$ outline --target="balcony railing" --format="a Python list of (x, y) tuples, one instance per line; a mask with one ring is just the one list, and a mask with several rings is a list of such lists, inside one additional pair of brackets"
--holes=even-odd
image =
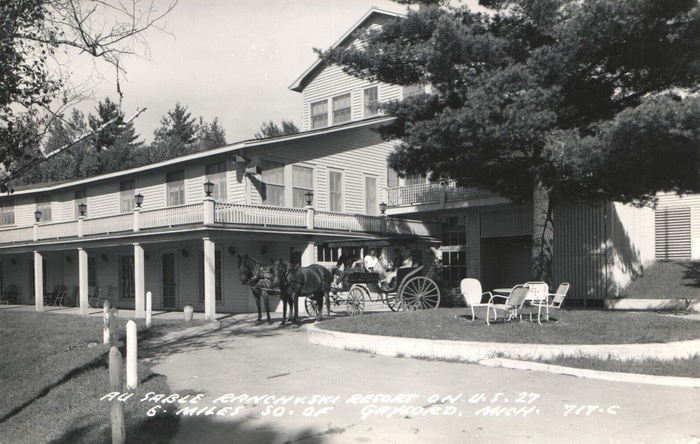
[(428, 236), (435, 233), (433, 226), (425, 222), (393, 218), (382, 216), (373, 216), (306, 209), (224, 203), (217, 203), (205, 200), (204, 202), (109, 216), (13, 228), (0, 230), (0, 244), (10, 244), (44, 240), (79, 238), (144, 230), (164, 229), (180, 225), (225, 225), (234, 224), (314, 230), (325, 230), (389, 235), (409, 235)]
[(388, 206), (396, 207), (423, 204), (456, 201), (461, 201), (493, 197), (497, 197), (498, 195), (489, 191), (478, 188), (470, 188), (458, 187), (453, 181), (444, 185), (437, 183), (425, 183), (415, 184), (397, 187), (387, 188), (387, 202)]

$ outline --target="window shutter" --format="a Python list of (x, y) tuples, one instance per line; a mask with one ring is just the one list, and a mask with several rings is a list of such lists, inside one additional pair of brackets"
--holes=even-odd
[(690, 207), (669, 207), (658, 209), (655, 214), (655, 237), (656, 259), (667, 260), (689, 260), (691, 256), (691, 214)]

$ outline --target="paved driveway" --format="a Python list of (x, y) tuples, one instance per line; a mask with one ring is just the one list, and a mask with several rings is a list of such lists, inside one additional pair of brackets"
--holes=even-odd
[(489, 368), (468, 364), (377, 356), (360, 352), (339, 350), (307, 344), (305, 329), (255, 326), (248, 315), (221, 320), (219, 327), (209, 326), (190, 331), (188, 336), (166, 340), (157, 349), (155, 372), (166, 374), (174, 391), (182, 393), (188, 390), (204, 395), (198, 403), (162, 407), (175, 411), (179, 409), (182, 421), (175, 441), (183, 443), (204, 442), (402, 443), (463, 442), (569, 442), (700, 443), (700, 390), (605, 382), (543, 373)]

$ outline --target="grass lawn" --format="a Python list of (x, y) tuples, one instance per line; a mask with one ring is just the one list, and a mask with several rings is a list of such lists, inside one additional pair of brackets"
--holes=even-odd
[(552, 321), (541, 326), (536, 323), (527, 321), (506, 323), (499, 321), (489, 326), (485, 324), (485, 309), (477, 309), (477, 320), (471, 323), (471, 316), (465, 308), (443, 309), (409, 312), (366, 314), (362, 316), (339, 318), (320, 323), (320, 327), (344, 332), (433, 339), (520, 343), (563, 344), (610, 344), (667, 342), (700, 338), (700, 321), (648, 312), (621, 312), (586, 310), (565, 310), (554, 312), (551, 316)]
[(688, 299), (700, 299), (700, 261), (682, 261), (680, 262), (657, 262), (646, 268), (643, 275), (636, 279), (623, 290), (621, 298), (649, 299), (671, 299), (675, 298)]
[[(102, 344), (102, 318), (43, 313), (0, 311), (0, 353), (3, 358), (0, 362), (0, 382), (2, 389), (0, 400), (0, 442), (17, 443), (55, 442), (59, 443), (96, 442), (110, 442), (109, 403), (98, 399), (110, 391), (107, 364), (108, 347)], [(160, 415), (148, 418), (145, 411), (153, 405), (128, 401), (125, 405), (127, 437), (129, 442), (166, 442), (177, 430), (177, 419), (172, 416)], [(152, 373), (146, 366), (139, 364), (140, 385), (131, 399), (137, 399), (147, 392), (170, 393), (165, 377)], [(184, 324), (154, 323), (151, 335), (179, 327)], [(126, 321), (122, 319), (120, 329), (123, 334)]]
[(537, 361), (541, 362), (568, 367), (573, 367), (604, 371), (642, 374), (666, 376), (676, 376), (700, 378), (700, 356), (697, 355), (692, 358), (686, 359), (678, 359), (670, 361), (649, 360), (639, 361), (623, 361), (616, 359), (606, 359), (602, 360), (583, 357), (559, 357), (554, 359), (542, 360)]

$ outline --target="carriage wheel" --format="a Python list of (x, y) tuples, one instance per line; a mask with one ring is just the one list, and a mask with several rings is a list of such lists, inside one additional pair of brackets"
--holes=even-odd
[(399, 299), (406, 310), (428, 309), (433, 309), (438, 307), (440, 300), (440, 291), (438, 285), (431, 279), (424, 276), (417, 276), (409, 279), (399, 290)]
[(364, 312), (365, 304), (365, 293), (367, 292), (363, 287), (359, 286), (353, 286), (349, 291), (346, 303), (347, 311), (348, 316), (356, 316), (361, 314)]
[(318, 306), (315, 300), (311, 297), (306, 296), (305, 301), (305, 308), (306, 312), (309, 317), (317, 317), (318, 315)]
[(388, 307), (394, 312), (398, 311), (402, 309), (401, 305), (401, 301), (398, 295), (398, 293), (386, 293), (385, 296), (385, 302)]

